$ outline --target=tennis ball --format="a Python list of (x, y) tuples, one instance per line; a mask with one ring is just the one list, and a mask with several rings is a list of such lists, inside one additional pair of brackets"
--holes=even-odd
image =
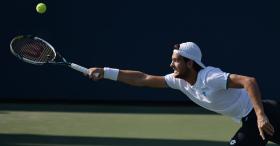
[(36, 11), (41, 14), (45, 13), (47, 9), (47, 6), (43, 3), (38, 3), (36, 7)]

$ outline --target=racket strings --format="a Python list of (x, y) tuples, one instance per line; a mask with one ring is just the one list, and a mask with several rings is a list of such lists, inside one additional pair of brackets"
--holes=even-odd
[[(39, 45), (42, 49), (43, 47), (43, 51), (42, 51), (40, 56), (39, 59), (40, 61), (45, 62), (51, 61), (53, 59), (54, 55), (53, 51), (51, 50), (53, 49), (51, 49), (44, 43), (40, 41), (37, 43), (41, 44)], [(53, 53), (53, 56), (51, 54)]]
[(37, 60), (38, 60), (38, 59), (40, 56), (42, 52), (42, 49), (40, 49), (34, 45), (31, 41), (32, 40), (23, 40), (21, 44), (19, 44), (19, 53), (24, 57), (26, 57), (30, 59)]
[(19, 41), (14, 43), (14, 51), (19, 55), (24, 58), (37, 62), (46, 62), (50, 61), (54, 59), (55, 55), (54, 51), (47, 45), (43, 42), (39, 40), (29, 39), (23, 39)]

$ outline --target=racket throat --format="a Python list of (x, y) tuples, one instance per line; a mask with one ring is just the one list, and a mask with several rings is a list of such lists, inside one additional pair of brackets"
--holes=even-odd
[(70, 67), (71, 65), (71, 63), (66, 60), (59, 52), (56, 52), (56, 56), (57, 55), (55, 60), (51, 62), (48, 63), (60, 65), (65, 65)]

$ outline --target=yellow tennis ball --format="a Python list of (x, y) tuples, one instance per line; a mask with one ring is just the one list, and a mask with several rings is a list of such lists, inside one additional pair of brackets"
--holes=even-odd
[(41, 14), (45, 13), (47, 9), (47, 6), (43, 3), (38, 3), (36, 7), (36, 11)]

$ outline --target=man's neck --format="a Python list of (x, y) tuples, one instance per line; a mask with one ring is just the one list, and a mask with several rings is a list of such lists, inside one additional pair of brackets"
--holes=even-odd
[(186, 81), (191, 85), (193, 86), (196, 82), (198, 73), (195, 71), (191, 71), (189, 75), (183, 79)]

